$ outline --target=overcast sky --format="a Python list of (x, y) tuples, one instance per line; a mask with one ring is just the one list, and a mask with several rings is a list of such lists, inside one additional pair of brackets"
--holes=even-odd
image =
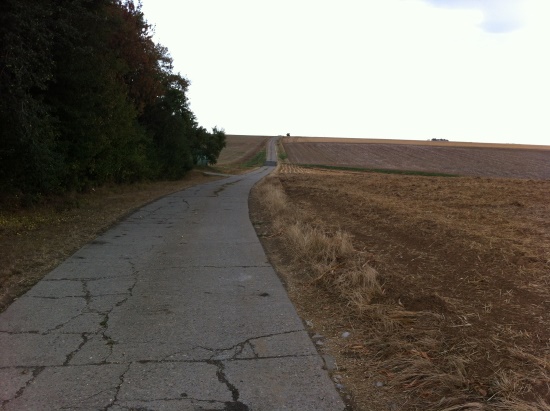
[(143, 0), (143, 11), (148, 21), (156, 27), (155, 40), (168, 48), (174, 60), (175, 69), (192, 81), (188, 96), (199, 123), (206, 128), (221, 127), (229, 134), (293, 135), (409, 139), (445, 138), (450, 140), (550, 145), (550, 59), (548, 49), (550, 37), (550, 0), (179, 0)]

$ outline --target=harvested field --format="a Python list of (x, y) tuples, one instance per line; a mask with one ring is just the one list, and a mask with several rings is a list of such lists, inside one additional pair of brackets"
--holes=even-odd
[(283, 173), (284, 174), (288, 173), (303, 174), (318, 174), (323, 172), (323, 170), (318, 170), (302, 167), (294, 164), (288, 163), (281, 163), (279, 167), (279, 173)]
[[(470, 177), (448, 178), (309, 170), (285, 164), (280, 173), (262, 184), (271, 184), (262, 195), (279, 187), (284, 211), (270, 211), (261, 203), (260, 186), (256, 187), (251, 200), (251, 215), (271, 259), (283, 277), (302, 317), (312, 325), (311, 332), (324, 336), (323, 350), (334, 356), (337, 366), (332, 375), (335, 380), (344, 384), (353, 398), (355, 409), (372, 411), (403, 410), (505, 410), (550, 411), (550, 247), (550, 181)], [(297, 221), (328, 238), (345, 238), (349, 234), (355, 251), (337, 254), (319, 270), (319, 261), (297, 258), (293, 231)], [(370, 285), (368, 296), (351, 290), (363, 290), (358, 286), (343, 286), (342, 281), (350, 282), (350, 269), (359, 266), (380, 284), (381, 291)], [(285, 144), (290, 156), (293, 144)], [(342, 332), (350, 332), (350, 336), (343, 339)]]
[(290, 143), (338, 143), (361, 144), (386, 144), (409, 145), (417, 145), (450, 147), (487, 148), (527, 149), (530, 150), (550, 150), (550, 146), (546, 145), (513, 144), (495, 143), (464, 142), (452, 141), (413, 140), (383, 139), (353, 138), (331, 137), (284, 137), (283, 141)]
[(367, 143), (337, 142), (335, 138), (329, 142), (317, 142), (315, 138), (310, 142), (304, 142), (305, 138), (297, 139), (285, 138), (283, 143), (290, 162), (297, 164), (310, 164), (380, 169), (436, 172), (469, 176), (517, 178), (542, 180), (550, 178), (550, 147), (540, 146), (515, 146), (480, 144), (429, 142), (416, 142), (407, 144), (391, 143), (378, 144), (371, 142)]
[(253, 157), (259, 151), (264, 147), (269, 137), (265, 136), (253, 136), (231, 135), (226, 135), (226, 146), (220, 154), (217, 165), (227, 165), (245, 162)]

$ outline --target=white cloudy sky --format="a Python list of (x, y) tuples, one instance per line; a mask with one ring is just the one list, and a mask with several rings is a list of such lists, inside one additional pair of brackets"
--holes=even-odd
[(176, 69), (191, 81), (189, 96), (191, 107), (201, 125), (208, 128), (219, 125), (229, 134), (291, 135), (411, 139), (446, 138), (452, 140), (550, 145), (550, 57), (548, 51), (550, 36), (550, 0), (179, 0), (142, 0), (146, 19), (156, 26), (155, 40), (169, 48)]

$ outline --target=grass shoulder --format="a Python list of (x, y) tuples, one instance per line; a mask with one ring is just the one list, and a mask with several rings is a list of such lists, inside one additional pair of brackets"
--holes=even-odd
[(261, 150), (257, 153), (250, 159), (244, 163), (243, 162), (243, 167), (246, 168), (251, 168), (263, 166), (266, 160), (266, 149), (262, 149), (264, 150)]
[(278, 157), (281, 162), (286, 162), (288, 158), (288, 156), (284, 147), (284, 145), (281, 138), (277, 142), (277, 149)]

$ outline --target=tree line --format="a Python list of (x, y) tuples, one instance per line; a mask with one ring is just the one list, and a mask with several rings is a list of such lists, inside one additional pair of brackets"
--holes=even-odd
[(151, 40), (153, 31), (143, 15), (140, 4), (130, 0), (1, 0), (0, 10), (0, 195), (18, 193), (38, 195), (76, 190), (80, 191), (109, 182), (124, 183), (147, 179), (180, 178), (198, 162), (214, 163), (225, 144), (224, 130), (214, 128), (211, 132), (200, 126), (190, 108), (186, 93), (190, 82), (173, 70), (172, 60), (167, 49)]

